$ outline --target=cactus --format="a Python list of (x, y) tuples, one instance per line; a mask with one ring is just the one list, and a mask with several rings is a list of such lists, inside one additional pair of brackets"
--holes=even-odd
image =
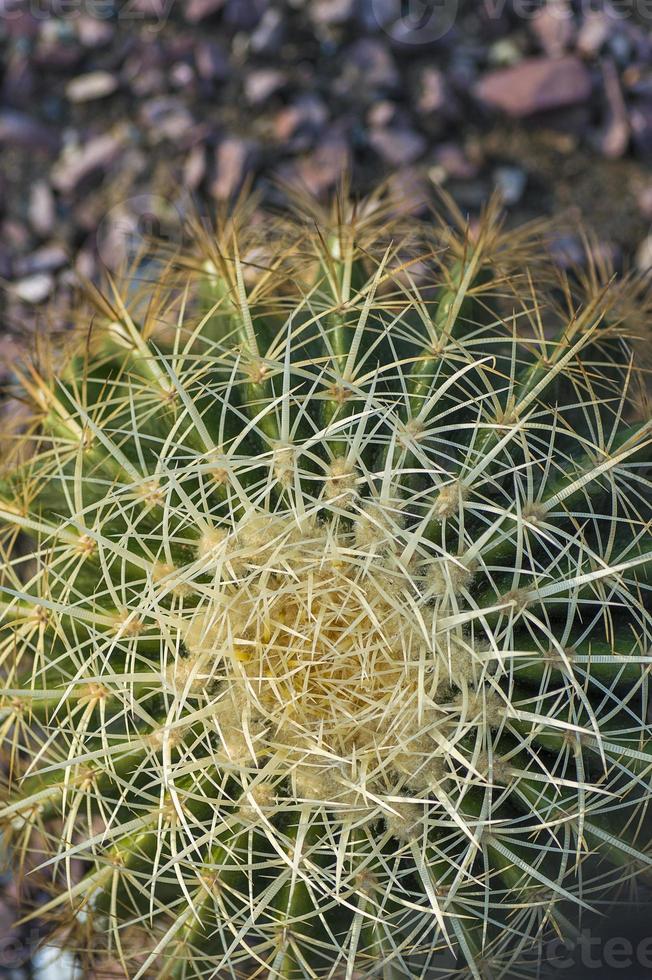
[(652, 626), (648, 593), (652, 560), (650, 457), (652, 431), (633, 345), (646, 301), (636, 282), (606, 283), (594, 263), (583, 276), (564, 277), (545, 254), (539, 228), (505, 231), (495, 206), (471, 229), (453, 208), (420, 224), (404, 219), (380, 192), (354, 208), (341, 199), (331, 212), (305, 200), (291, 217), (263, 215), (245, 200), (209, 234), (196, 229), (192, 247), (125, 289), (111, 282), (77, 311), (70, 338), (17, 367), (16, 394), (30, 409), (4, 454), (0, 486), (2, 722), (6, 791), (0, 818), (15, 868), (31, 868), (50, 893), (36, 913), (83, 958), (104, 947), (131, 978), (262, 977), (493, 977), (534, 964), (548, 931), (569, 935), (606, 886), (650, 873), (648, 804), (652, 743), (646, 717)]

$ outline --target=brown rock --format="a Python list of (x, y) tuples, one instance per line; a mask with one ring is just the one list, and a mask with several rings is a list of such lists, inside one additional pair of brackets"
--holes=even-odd
[(96, 170), (107, 170), (120, 154), (126, 142), (126, 135), (124, 131), (109, 133), (95, 137), (71, 150), (65, 151), (52, 169), (51, 178), (54, 188), (64, 193), (70, 193), (88, 176)]
[(275, 137), (282, 142), (286, 142), (300, 132), (315, 133), (323, 127), (328, 118), (328, 111), (324, 102), (315, 94), (307, 93), (300, 96), (291, 104), (282, 108), (276, 115), (274, 119), (273, 130)]
[(426, 140), (421, 134), (412, 129), (402, 128), (377, 128), (369, 133), (369, 143), (384, 161), (393, 167), (401, 166), (410, 164), (417, 160), (426, 150)]
[(434, 155), (437, 167), (443, 172), (443, 176), (461, 180), (470, 180), (476, 177), (478, 173), (478, 167), (475, 162), (471, 160), (466, 152), (459, 144), (452, 142), (441, 143), (436, 147)]
[(249, 141), (233, 136), (223, 140), (217, 148), (215, 158), (216, 175), (210, 186), (210, 192), (214, 198), (220, 201), (227, 200), (239, 190), (247, 174), (248, 170), (252, 167), (255, 154), (255, 146)]
[(631, 131), (628, 114), (620, 85), (619, 77), (614, 64), (612, 60), (605, 60), (602, 64), (605, 93), (608, 107), (606, 124), (601, 139), (601, 147), (605, 157), (616, 158), (623, 156), (629, 145)]
[(568, 0), (550, 0), (536, 12), (532, 20), (532, 28), (544, 52), (551, 57), (558, 57), (568, 50), (574, 37), (575, 29), (572, 10)]
[(184, 183), (187, 188), (193, 191), (197, 189), (204, 177), (206, 172), (206, 154), (204, 145), (198, 142), (189, 152), (184, 163), (183, 171), (184, 177)]
[(584, 64), (575, 55), (557, 59), (549, 58), (537, 58), (525, 59), (515, 66), (490, 72), (484, 75), (474, 87), (474, 96), (486, 106), (502, 111), (515, 118), (527, 117), (536, 113), (584, 102), (590, 97), (592, 86), (590, 73)]
[(198, 23), (220, 10), (224, 5), (225, 0), (188, 0), (185, 6), (184, 16), (187, 21), (194, 24)]
[(321, 194), (335, 185), (350, 165), (350, 150), (349, 141), (340, 132), (330, 131), (312, 153), (300, 160), (297, 166), (297, 175), (310, 192), (316, 194)]

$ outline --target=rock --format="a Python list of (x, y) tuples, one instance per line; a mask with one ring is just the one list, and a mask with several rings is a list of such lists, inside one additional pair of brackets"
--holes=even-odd
[(206, 81), (223, 81), (229, 76), (229, 62), (228, 53), (218, 42), (205, 40), (198, 43), (195, 49), (195, 63), (199, 77)]
[(393, 167), (408, 165), (416, 161), (425, 151), (427, 144), (425, 138), (419, 133), (412, 129), (406, 128), (382, 128), (371, 129), (369, 136), (369, 143), (384, 161)]
[(615, 66), (611, 60), (605, 59), (602, 64), (604, 87), (607, 104), (607, 118), (600, 142), (602, 151), (605, 156), (612, 159), (623, 156), (628, 147), (631, 133), (628, 113), (622, 93), (618, 75)]
[(648, 272), (652, 270), (652, 234), (649, 234), (640, 244), (636, 253), (636, 265), (640, 272)]
[[(444, 176), (459, 180), (470, 180), (476, 177), (478, 173), (478, 165), (471, 160), (465, 151), (459, 144), (452, 142), (447, 142), (439, 145), (435, 148), (434, 157), (436, 164), (443, 172)], [(438, 184), (442, 181), (436, 179), (438, 175), (430, 175)]]
[(506, 165), (497, 168), (494, 172), (494, 181), (497, 188), (505, 205), (510, 206), (516, 204), (521, 199), (527, 183), (527, 174), (519, 167)]
[(499, 67), (505, 67), (517, 64), (523, 59), (523, 51), (521, 46), (512, 37), (500, 37), (491, 44), (488, 51), (488, 61), (492, 66)]
[(310, 18), (316, 25), (327, 25), (327, 26), (344, 24), (352, 18), (355, 11), (355, 0), (314, 0), (309, 9)]
[(116, 91), (118, 84), (117, 78), (111, 72), (98, 70), (75, 77), (66, 85), (66, 94), (69, 100), (74, 103), (80, 103), (106, 97)]
[(532, 19), (532, 29), (544, 53), (551, 57), (559, 57), (570, 47), (575, 35), (575, 27), (573, 17), (573, 13), (568, 0), (549, 0), (546, 4), (535, 13)]
[(350, 166), (350, 144), (343, 134), (335, 130), (330, 130), (324, 137), (312, 153), (299, 161), (296, 168), (297, 176), (310, 192), (319, 196), (334, 186)]
[(218, 146), (215, 153), (215, 163), (216, 175), (210, 186), (210, 194), (219, 201), (225, 201), (237, 193), (253, 164), (255, 153), (255, 145), (249, 141), (238, 137), (233, 136), (225, 138)]
[(0, 112), (0, 144), (27, 150), (49, 151), (58, 148), (60, 140), (55, 131), (25, 113), (6, 109)]
[(584, 102), (589, 98), (592, 88), (591, 76), (585, 65), (575, 55), (557, 59), (547, 58), (528, 58), (513, 67), (490, 72), (484, 75), (474, 87), (473, 93), (477, 100), (487, 107), (500, 110), (515, 118), (523, 118), (540, 112)]
[(195, 191), (201, 183), (206, 173), (206, 155), (204, 143), (197, 143), (189, 152), (185, 160), (183, 168), (184, 184), (190, 191)]
[(22, 279), (33, 277), (39, 274), (53, 272), (65, 266), (68, 261), (68, 252), (61, 244), (52, 243), (41, 247), (30, 254), (14, 259), (13, 275)]
[(40, 180), (32, 185), (28, 205), (28, 219), (35, 233), (43, 238), (52, 233), (56, 218), (56, 208), (53, 194), (49, 184), (44, 180)]
[(396, 103), (389, 100), (379, 100), (371, 105), (367, 114), (367, 119), (368, 125), (372, 128), (380, 128), (388, 126), (399, 117), (398, 108)]
[(140, 110), (141, 119), (150, 132), (150, 137), (155, 143), (165, 139), (177, 142), (191, 130), (195, 122), (190, 112), (179, 98), (171, 96), (157, 96), (144, 102)]
[(104, 47), (111, 43), (114, 37), (114, 28), (112, 24), (102, 20), (89, 14), (84, 14), (76, 18), (75, 23), (75, 28), (78, 39), (84, 48), (97, 48)]
[(437, 113), (444, 110), (450, 99), (450, 94), (448, 90), (445, 77), (442, 71), (433, 67), (426, 67), (421, 73), (419, 85), (419, 95), (417, 103), (417, 109), (421, 114)]
[(258, 25), (264, 13), (268, 6), (268, 0), (227, 0), (224, 16), (225, 22), (233, 29), (239, 31), (251, 31)]
[(183, 61), (180, 61), (171, 66), (169, 74), (169, 79), (172, 86), (177, 89), (187, 92), (191, 87), (195, 79), (195, 73), (192, 66)]
[(83, 48), (62, 18), (54, 17), (50, 19), (41, 19), (37, 43), (32, 55), (33, 64), (48, 71), (65, 71), (76, 67), (85, 54)]
[(324, 126), (328, 118), (328, 111), (326, 105), (317, 94), (307, 93), (298, 97), (295, 101), (279, 110), (274, 118), (273, 127), (273, 134), (278, 141), (286, 143), (292, 140), (295, 145), (302, 137), (304, 142), (315, 136)]
[(638, 187), (636, 191), (636, 197), (640, 212), (645, 219), (652, 221), (652, 181)]
[(583, 266), (586, 258), (586, 250), (582, 241), (578, 236), (569, 233), (567, 234), (561, 233), (550, 241), (549, 246), (549, 250), (552, 257), (555, 262), (560, 268), (567, 269)]
[(286, 34), (285, 22), (281, 11), (270, 7), (263, 15), (261, 21), (251, 34), (249, 41), (251, 51), (257, 54), (273, 54), (279, 47), (283, 41)]
[(343, 60), (343, 71), (336, 83), (336, 90), (342, 94), (350, 94), (359, 99), (371, 100), (376, 91), (390, 91), (399, 84), (399, 75), (394, 58), (383, 41), (371, 38), (364, 38), (357, 41), (348, 49)]
[(75, 147), (66, 149), (52, 169), (51, 178), (54, 188), (63, 193), (71, 193), (87, 177), (97, 170), (107, 170), (115, 161), (123, 149), (127, 138), (124, 129), (117, 132), (99, 135)]
[(652, 158), (652, 101), (648, 101), (639, 103), (630, 110), (629, 116), (633, 146), (638, 155), (646, 159)]
[(272, 68), (260, 68), (249, 72), (244, 78), (244, 90), (247, 101), (252, 105), (257, 106), (263, 104), (271, 96), (282, 89), (288, 81), (286, 73), (278, 69)]
[(187, 0), (184, 9), (184, 17), (189, 23), (196, 24), (222, 9), (226, 0)]
[(358, 20), (365, 31), (376, 32), (391, 25), (396, 18), (400, 9), (397, 4), (397, 0), (359, 0), (358, 13), (357, 11)]
[(39, 273), (20, 280), (13, 284), (13, 291), (16, 296), (24, 302), (35, 305), (42, 303), (50, 296), (54, 286), (54, 280), (52, 276), (46, 273)]

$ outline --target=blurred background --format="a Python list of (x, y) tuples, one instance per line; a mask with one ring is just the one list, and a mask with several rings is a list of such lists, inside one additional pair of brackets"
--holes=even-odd
[[(472, 220), (495, 189), (500, 190), (511, 223), (550, 214), (561, 219), (551, 245), (561, 267), (583, 261), (582, 223), (591, 231), (595, 251), (618, 271), (652, 269), (652, 0), (207, 0), (0, 0), (0, 384), (6, 379), (16, 353), (40, 329), (66, 327), (66, 308), (78, 276), (96, 279), (122, 265), (151, 234), (180, 241), (185, 217), (194, 212), (210, 216), (251, 180), (268, 202), (283, 206), (283, 182), (326, 197), (349, 171), (354, 192), (363, 193), (386, 177), (416, 215), (438, 186), (446, 188)], [(547, 976), (652, 978), (651, 905), (591, 920), (586, 938), (571, 953), (555, 948), (548, 957)], [(10, 878), (0, 878), (0, 977), (15, 980), (73, 980), (73, 964), (44, 952), (31, 955), (39, 930), (16, 927), (17, 899)], [(96, 977), (124, 976), (101, 963)]]

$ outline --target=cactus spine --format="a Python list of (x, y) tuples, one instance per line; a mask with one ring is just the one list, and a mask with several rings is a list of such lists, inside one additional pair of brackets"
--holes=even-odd
[(381, 193), (353, 209), (342, 203), (329, 214), (306, 202), (295, 218), (255, 218), (248, 202), (156, 277), (126, 294), (113, 284), (95, 298), (62, 370), (43, 357), (20, 368), (18, 386), (33, 412), (6, 457), (0, 486), (2, 725), (8, 776), (2, 821), (16, 865), (38, 865), (52, 892), (43, 914), (84, 956), (103, 940), (129, 977), (385, 977), (499, 977), (514, 961), (524, 966), (550, 928), (566, 934), (605, 879), (623, 881), (649, 872), (647, 808), (652, 752), (646, 713), (650, 659), (650, 425), (630, 347), (636, 287), (564, 280), (541, 253), (536, 235), (503, 231), (492, 208), (473, 235), (459, 218), (408, 229)]

